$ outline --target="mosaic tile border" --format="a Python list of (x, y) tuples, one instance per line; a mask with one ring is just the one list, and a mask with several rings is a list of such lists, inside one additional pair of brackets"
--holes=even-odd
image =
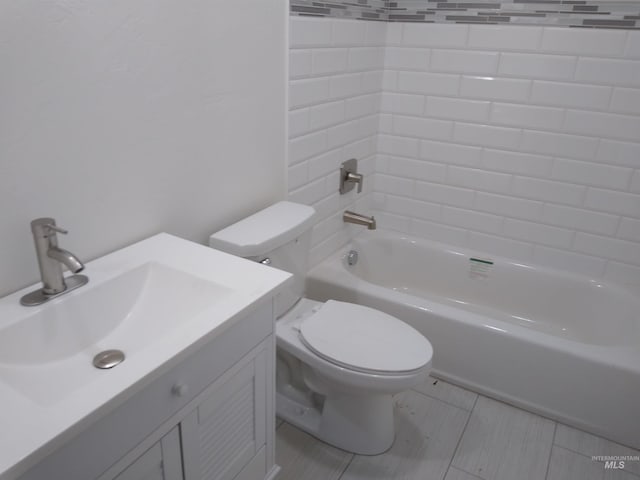
[(378, 0), (326, 1), (302, 0), (290, 0), (290, 11), (292, 15), (341, 17), (345, 18), (397, 22), (446, 23), (499, 24), (516, 24), (562, 26), (588, 28), (640, 29), (640, 1), (559, 0), (400, 0), (394, 1)]

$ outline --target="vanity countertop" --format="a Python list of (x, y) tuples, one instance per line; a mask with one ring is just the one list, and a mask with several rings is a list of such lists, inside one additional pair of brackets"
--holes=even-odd
[[(22, 296), (38, 287), (32, 286), (0, 299), (0, 345), (3, 337), (12, 339), (25, 327), (30, 339), (33, 331), (39, 339), (0, 355), (0, 433), (0, 480), (14, 480), (98, 420), (113, 411), (121, 404), (249, 313), (258, 305), (276, 295), (292, 276), (288, 273), (237, 257), (164, 233), (162, 233), (87, 263), (85, 273), (90, 279), (89, 284), (38, 307), (24, 307), (18, 302)], [(156, 282), (154, 294), (172, 297), (174, 312), (181, 295), (196, 295), (195, 305), (190, 299), (187, 318), (174, 321), (164, 319), (165, 325), (154, 333), (149, 324), (131, 326), (131, 320), (141, 308), (154, 308), (149, 299), (132, 299), (131, 311), (120, 312), (123, 320), (88, 334), (78, 331), (73, 350), (32, 360), (29, 348), (49, 342), (55, 337), (69, 333), (57, 331), (68, 305), (84, 302), (101, 311), (112, 307), (107, 304), (101, 305), (95, 299), (118, 283), (118, 277), (135, 271), (130, 277), (143, 276), (141, 291), (152, 281)], [(92, 366), (93, 355), (110, 348), (122, 349), (127, 356), (123, 363), (109, 370), (99, 370)], [(47, 312), (55, 312), (56, 320), (36, 328), (27, 327), (27, 323), (46, 319)], [(163, 291), (162, 278), (173, 278), (180, 291)], [(210, 292), (217, 297), (214, 302), (206, 301)], [(166, 308), (155, 313), (159, 318), (167, 312)], [(100, 320), (86, 318), (87, 322)]]

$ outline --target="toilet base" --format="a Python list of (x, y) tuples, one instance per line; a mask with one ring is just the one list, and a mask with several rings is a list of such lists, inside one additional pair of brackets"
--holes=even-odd
[(322, 407), (299, 403), (283, 393), (277, 391), (276, 412), (282, 419), (321, 440), (334, 446), (353, 453), (365, 455), (377, 455), (385, 452), (392, 446), (395, 436), (393, 412), (393, 397), (389, 394), (372, 394), (364, 395), (336, 392), (326, 397)]

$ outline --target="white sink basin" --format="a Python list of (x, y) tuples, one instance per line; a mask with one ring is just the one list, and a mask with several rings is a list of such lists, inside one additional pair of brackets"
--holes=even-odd
[(24, 316), (8, 327), (0, 330), (0, 365), (34, 365), (60, 361), (94, 346), (106, 349), (143, 348), (155, 339), (182, 325), (186, 321), (232, 293), (231, 289), (155, 262), (149, 262), (94, 287), (90, 283), (68, 297), (63, 296), (33, 312), (28, 307), (23, 310)]
[[(87, 263), (85, 272), (90, 280), (88, 284), (36, 307), (20, 306), (20, 297), (38, 287), (32, 286), (0, 299), (0, 395), (2, 407), (0, 414), (0, 478), (14, 478), (70, 439), (79, 432), (214, 338), (260, 302), (270, 301), (291, 274), (232, 256), (167, 234), (160, 234)], [(127, 358), (108, 371), (93, 367), (94, 355), (109, 349), (121, 349)]]

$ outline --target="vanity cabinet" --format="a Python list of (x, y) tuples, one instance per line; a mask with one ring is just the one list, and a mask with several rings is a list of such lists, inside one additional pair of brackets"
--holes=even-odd
[[(85, 480), (263, 480), (273, 477), (278, 469), (274, 465), (275, 409), (275, 350), (273, 310), (270, 300), (240, 320), (234, 320), (231, 326), (176, 365), (161, 375), (27, 472), (18, 480), (43, 480), (48, 479)], [(126, 362), (115, 368), (124, 368)]]

